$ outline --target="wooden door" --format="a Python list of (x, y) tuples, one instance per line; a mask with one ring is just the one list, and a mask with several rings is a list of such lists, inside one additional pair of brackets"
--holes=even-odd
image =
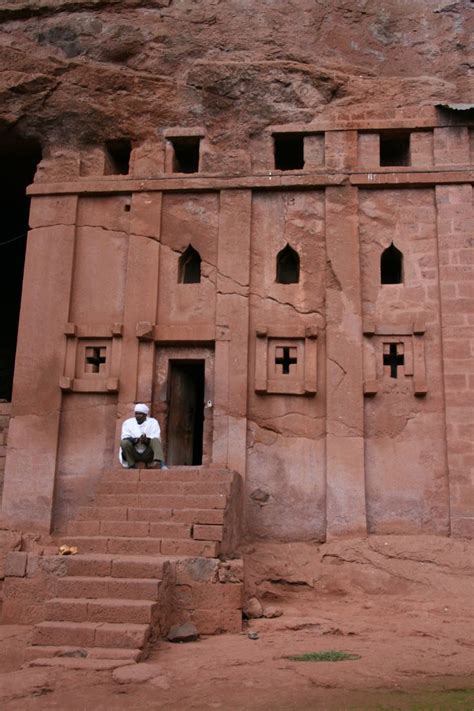
[(169, 397), (167, 431), (167, 462), (171, 465), (185, 465), (202, 464), (202, 449), (204, 374), (204, 364), (194, 361), (173, 362), (169, 361)]

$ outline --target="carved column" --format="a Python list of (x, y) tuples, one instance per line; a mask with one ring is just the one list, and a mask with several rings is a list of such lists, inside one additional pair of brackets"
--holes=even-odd
[(157, 192), (152, 193), (134, 193), (131, 202), (129, 247), (128, 254), (124, 312), (124, 325), (117, 420), (117, 442), (122, 419), (132, 416), (133, 404), (139, 400), (151, 404), (152, 396), (154, 357), (155, 344), (153, 338), (137, 340), (137, 324), (144, 323), (155, 324), (157, 316), (160, 237), (162, 194)]
[(66, 343), (64, 328), (69, 319), (69, 310), (74, 252), (77, 196), (32, 197), (30, 216), (31, 230), (28, 235), (12, 402), (12, 418), (10, 424), (3, 497), (3, 511), (4, 523), (13, 528), (49, 532), (51, 526), (61, 406), (61, 391), (59, 384), (63, 371)]
[(230, 190), (222, 192), (220, 202), (216, 318), (215, 386), (213, 462), (237, 470), (244, 477), (246, 466), (247, 405), (249, 311), (250, 238), (251, 228), (251, 190)]
[(360, 286), (357, 190), (348, 186), (326, 189), (326, 237), (327, 261), (326, 294), (327, 326), (327, 437), (326, 451), (327, 465), (327, 537), (363, 534), (367, 532), (365, 490), (362, 343), (361, 297)]

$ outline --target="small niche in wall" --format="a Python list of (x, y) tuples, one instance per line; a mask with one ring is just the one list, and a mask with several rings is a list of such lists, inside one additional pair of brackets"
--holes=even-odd
[(392, 243), (381, 253), (380, 266), (380, 272), (381, 284), (399, 284), (403, 283), (403, 253)]
[(197, 252), (190, 244), (179, 259), (178, 270), (178, 282), (183, 284), (196, 283), (200, 283), (201, 279), (201, 258), (198, 252)]
[(277, 254), (276, 267), (276, 282), (283, 284), (291, 284), (299, 282), (300, 268), (300, 261), (298, 253), (288, 244)]
[(287, 170), (296, 170), (304, 168), (304, 134), (294, 133), (276, 134), (273, 136), (274, 144), (274, 149), (275, 169), (284, 171)]
[(173, 149), (172, 168), (172, 172), (177, 173), (185, 173), (187, 174), (199, 172), (200, 144), (201, 138), (198, 136), (189, 136), (187, 137), (171, 138), (170, 141)]
[(106, 156), (105, 175), (126, 175), (129, 173), (130, 159), (132, 147), (131, 141), (127, 139), (108, 140), (105, 144)]
[(380, 133), (380, 166), (385, 167), (394, 166), (392, 167), (403, 166), (407, 166), (411, 165), (410, 148), (410, 132), (404, 131), (388, 131)]

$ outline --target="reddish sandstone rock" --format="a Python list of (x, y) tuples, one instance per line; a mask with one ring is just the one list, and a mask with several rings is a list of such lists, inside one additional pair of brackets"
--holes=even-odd
[(119, 684), (138, 683), (146, 682), (158, 676), (160, 672), (159, 667), (146, 664), (136, 664), (132, 665), (122, 666), (115, 669), (112, 674), (113, 680)]
[(268, 606), (263, 608), (263, 617), (268, 618), (274, 618), (282, 616), (283, 612), (280, 608), (272, 606)]
[(251, 597), (244, 606), (243, 611), (244, 616), (248, 619), (255, 619), (259, 618), (263, 616), (263, 610), (262, 605), (256, 597)]
[(217, 142), (239, 150), (242, 138), (270, 123), (307, 121), (330, 109), (346, 111), (351, 104), (375, 110), (436, 100), (468, 100), (468, 62), (466, 57), (472, 19), (465, 3), (442, 1), (433, 4), (422, 0), (387, 3), (382, 12), (378, 0), (367, 0), (362, 8), (340, 0), (327, 4), (293, 0), (280, 7), (267, 0), (259, 4), (259, 13), (244, 11), (236, 0), (206, 3), (136, 0), (125, 4), (115, 1), (21, 0), (3, 2), (0, 11), (1, 36), (0, 61), (8, 68), (0, 82), (0, 125), (16, 124), (22, 133), (39, 137), (47, 143), (94, 142), (117, 137), (110, 132), (137, 138), (152, 136), (161, 125), (179, 125), (184, 115), (193, 124), (205, 120)]

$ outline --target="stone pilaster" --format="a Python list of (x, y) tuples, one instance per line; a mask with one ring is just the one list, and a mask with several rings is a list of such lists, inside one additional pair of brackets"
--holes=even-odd
[(436, 190), (441, 316), (441, 327), (443, 355), (443, 373), (445, 400), (447, 455), (448, 460), (451, 520), (451, 532), (455, 535), (468, 537), (474, 535), (474, 503), (473, 494), (474, 472), (474, 315), (474, 270), (471, 244), (474, 224), (472, 208), (472, 185), (457, 185), (437, 186)]
[[(118, 406), (118, 417), (117, 428), (120, 428), (122, 420), (132, 415), (133, 404), (139, 400), (150, 404), (152, 399), (154, 356), (155, 345), (154, 341), (138, 341), (136, 333), (137, 323), (156, 323), (157, 311), (160, 244), (159, 243), (161, 219), (162, 193), (136, 193), (132, 196), (130, 216), (130, 228), (124, 310), (124, 325)], [(120, 435), (117, 431), (117, 442)]]
[(230, 190), (221, 193), (219, 227), (216, 321), (214, 428), (213, 462), (225, 465), (244, 476), (246, 464), (248, 351), (249, 310), (250, 246), (251, 224), (251, 190)]
[(327, 188), (326, 195), (326, 232), (327, 266), (326, 300), (327, 318), (327, 434), (326, 450), (327, 504), (327, 537), (364, 534), (367, 530), (365, 488), (362, 344), (361, 301), (359, 258), (357, 190), (350, 187)]
[(31, 230), (28, 235), (12, 402), (12, 418), (10, 424), (3, 497), (3, 520), (9, 527), (49, 533), (51, 527), (61, 407), (61, 393), (59, 382), (63, 373), (66, 341), (63, 330), (68, 321), (74, 253), (77, 200), (76, 196), (56, 196), (52, 197), (34, 197), (31, 204), (30, 219)]

